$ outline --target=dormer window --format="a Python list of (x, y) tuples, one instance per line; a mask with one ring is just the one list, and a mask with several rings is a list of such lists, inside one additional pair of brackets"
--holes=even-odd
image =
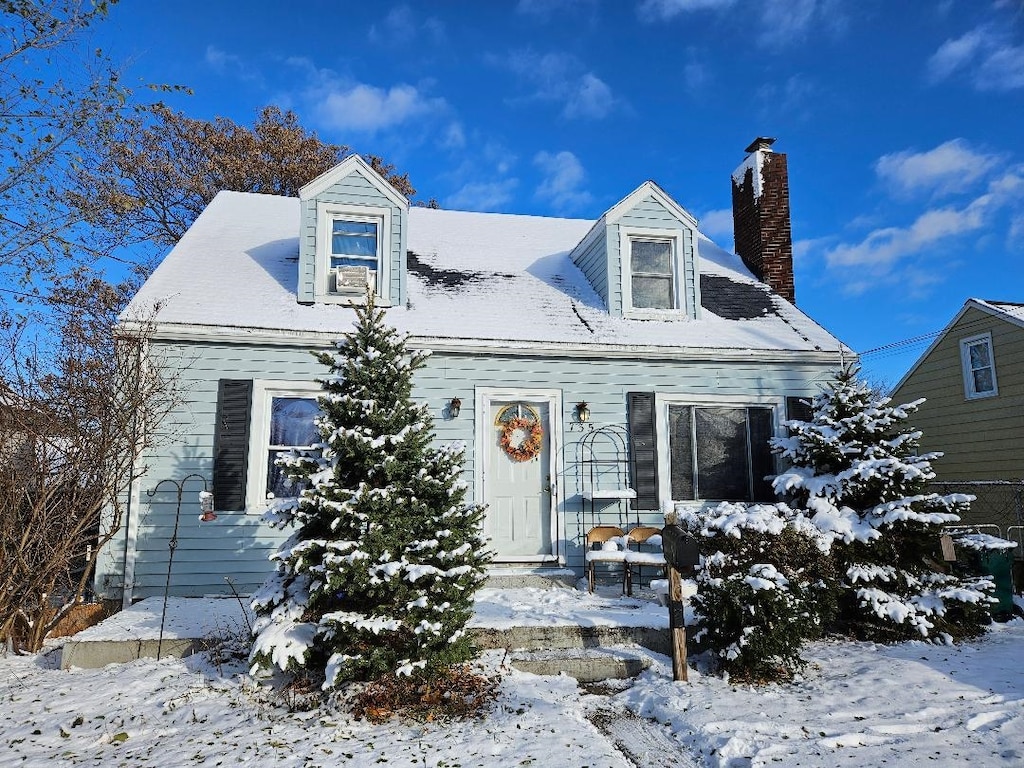
[(675, 292), (673, 241), (665, 239), (630, 238), (631, 305), (636, 309), (675, 309)]
[(361, 219), (338, 216), (331, 219), (331, 250), (329, 262), (328, 292), (338, 294), (364, 294), (368, 285), (376, 291), (376, 277), (379, 259), (379, 219)]
[(681, 274), (682, 230), (675, 230), (622, 227), (621, 234), (623, 313), (628, 317), (677, 316), (680, 310), (686, 310)]
[(317, 205), (318, 226), (317, 251), (317, 294), (320, 300), (346, 302), (359, 299), (365, 295), (368, 287), (386, 304), (388, 299), (383, 287), (387, 286), (388, 259), (384, 255), (390, 253), (391, 208), (344, 205), (319, 201)]

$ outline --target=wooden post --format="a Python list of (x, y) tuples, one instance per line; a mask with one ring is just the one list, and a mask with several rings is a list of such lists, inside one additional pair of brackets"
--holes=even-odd
[(669, 580), (669, 611), (672, 645), (673, 681), (688, 681), (685, 620), (680, 573), (676, 568), (669, 566), (668, 570)]

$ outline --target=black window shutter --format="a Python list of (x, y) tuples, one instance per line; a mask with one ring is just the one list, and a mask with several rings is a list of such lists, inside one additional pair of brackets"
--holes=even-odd
[(786, 398), (786, 404), (787, 420), (798, 420), (808, 422), (812, 421), (813, 417), (813, 410), (809, 402), (813, 398), (807, 397), (795, 397), (791, 396)]
[(632, 485), (637, 495), (633, 507), (638, 510), (659, 510), (656, 431), (655, 426), (655, 393), (632, 392), (627, 394), (629, 431), (630, 437), (630, 461)]
[(251, 380), (237, 380), (221, 379), (218, 384), (218, 397), (214, 441), (213, 489), (215, 505), (218, 510), (245, 510), (245, 498), (253, 384)]
[(775, 495), (771, 485), (765, 478), (774, 474), (773, 461), (769, 441), (772, 436), (772, 409), (752, 407), (748, 409), (748, 413), (752, 491), (754, 501), (775, 501)]

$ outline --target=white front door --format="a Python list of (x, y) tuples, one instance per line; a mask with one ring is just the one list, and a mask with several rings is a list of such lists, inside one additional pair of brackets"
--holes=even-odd
[(553, 430), (554, 399), (523, 393), (522, 397), (485, 397), (483, 404), (484, 425), (482, 431), (484, 471), (482, 496), (487, 506), (484, 529), (497, 562), (517, 562), (550, 561), (556, 557), (557, 489), (556, 443)]

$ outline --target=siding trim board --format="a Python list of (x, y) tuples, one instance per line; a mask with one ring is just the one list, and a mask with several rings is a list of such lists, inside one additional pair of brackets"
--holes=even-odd
[[(599, 359), (656, 359), (695, 362), (770, 362), (822, 364), (840, 367), (845, 358), (842, 350), (826, 351), (764, 349), (685, 348), (673, 347), (515, 341), (501, 341), (500, 346), (488, 345), (485, 340), (411, 336), (408, 341), (411, 348), (474, 355), (480, 354), (510, 356), (531, 355)], [(154, 341), (283, 346), (329, 350), (345, 331), (317, 332), (280, 329), (261, 329), (257, 332), (241, 327), (224, 327), (225, 331), (202, 325), (170, 324), (156, 324), (151, 337)], [(343, 306), (338, 311), (348, 311)]]

